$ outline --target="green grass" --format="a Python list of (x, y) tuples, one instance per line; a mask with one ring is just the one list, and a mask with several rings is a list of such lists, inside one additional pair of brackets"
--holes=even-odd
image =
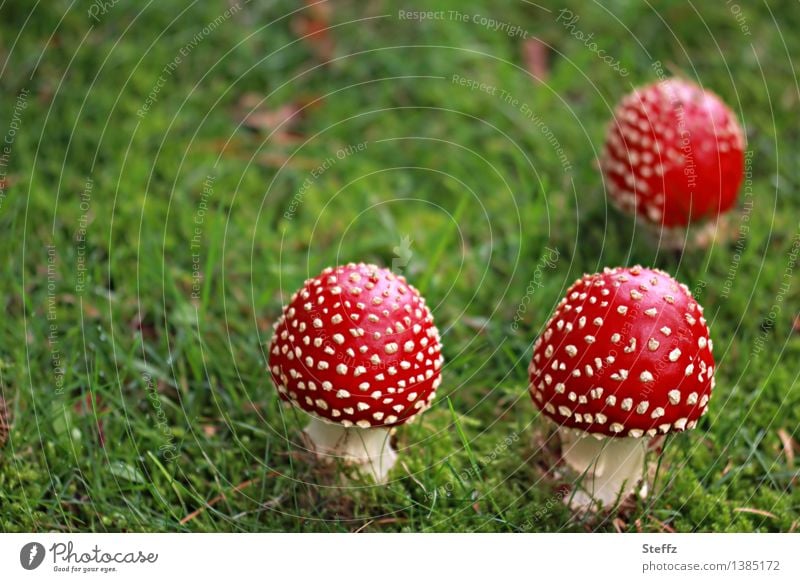
[[(779, 432), (800, 440), (800, 337), (792, 331), (800, 290), (790, 254), (799, 227), (797, 85), (800, 14), (793, 3), (745, 6), (747, 37), (725, 3), (638, 2), (568, 2), (580, 29), (631, 72), (621, 77), (556, 20), (560, 6), (544, 11), (529, 3), (436, 2), (437, 9), (483, 15), (516, 25), (551, 44), (549, 80), (540, 84), (526, 72), (519, 39), (469, 21), (400, 21), (397, 10), (415, 8), (404, 2), (336, 2), (331, 17), (335, 61), (325, 66), (291, 25), (297, 2), (252, 2), (213, 28), (170, 73), (147, 113), (137, 116), (166, 66), (229, 6), (226, 2), (121, 2), (94, 21), (86, 14), (90, 4), (52, 1), (31, 11), (27, 1), (0, 2), (0, 133), (6, 135), (20, 91), (29, 92), (8, 164), (0, 212), (3, 317), (0, 323), (0, 388), (13, 416), (10, 438), (0, 452), (0, 531), (663, 531), (790, 531), (800, 520), (800, 473), (785, 451)], [(546, 470), (558, 453), (556, 440), (526, 394), (526, 369), (533, 340), (573, 279), (603, 267), (637, 263), (664, 268), (695, 290), (711, 321), (719, 381), (710, 411), (696, 431), (667, 439), (653, 495), (614, 516), (574, 519), (560, 501), (562, 483)], [(418, 422), (397, 431), (400, 460), (384, 488), (312, 463), (300, 450), (303, 414), (282, 407), (265, 371), (266, 345), (284, 298), (325, 265), (361, 260), (390, 265), (404, 236), (412, 240), (405, 275), (425, 292), (443, 336), (446, 364), (440, 400)], [(679, 255), (658, 250), (606, 200), (595, 162), (614, 102), (638, 84), (655, 80), (654, 60), (713, 89), (735, 108), (747, 131), (752, 177), (749, 229), (739, 249), (733, 242)], [(289, 134), (242, 128), (237, 104), (247, 93), (263, 98), (269, 111), (294, 102), (308, 106)], [(331, 156), (337, 161), (309, 183), (293, 214), (284, 215), (313, 169)], [(516, 330), (510, 326), (537, 266), (542, 274)], [(495, 96), (452, 83), (453, 74), (499, 87)], [(336, 159), (337, 150), (362, 143), (364, 150)], [(523, 102), (540, 118), (541, 128), (520, 109)], [(547, 267), (548, 248), (558, 250), (559, 260)], [(501, 89), (520, 102), (516, 106), (500, 98)], [(208, 175), (213, 177), (210, 196), (202, 191)], [(721, 291), (732, 275), (731, 293)]]

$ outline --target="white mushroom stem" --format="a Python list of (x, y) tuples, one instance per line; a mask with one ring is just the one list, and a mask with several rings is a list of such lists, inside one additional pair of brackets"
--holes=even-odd
[(391, 428), (386, 427), (361, 428), (356, 426), (346, 427), (313, 417), (311, 421), (303, 431), (309, 447), (320, 459), (330, 462), (339, 459), (349, 464), (358, 465), (362, 471), (373, 476), (377, 484), (386, 482), (387, 474), (396, 462), (397, 456), (390, 443)]
[(649, 223), (637, 216), (637, 222), (644, 230), (646, 235), (654, 246), (657, 246), (667, 251), (675, 251), (687, 248), (697, 248), (704, 249), (710, 247), (718, 237), (725, 239), (726, 226), (725, 215), (704, 222), (686, 227), (663, 227)]
[(565, 499), (574, 509), (586, 510), (612, 507), (619, 501), (624, 499), (633, 492), (643, 476), (646, 455), (649, 438), (617, 437), (600, 437), (572, 429), (559, 429), (562, 446), (562, 455), (567, 464), (581, 475), (576, 481), (576, 490), (572, 495), (568, 495)]

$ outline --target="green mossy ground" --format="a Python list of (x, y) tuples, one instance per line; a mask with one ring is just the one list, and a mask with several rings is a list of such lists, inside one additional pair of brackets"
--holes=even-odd
[[(297, 40), (296, 2), (251, 3), (203, 34), (227, 7), (225, 2), (119, 2), (92, 20), (87, 9), (58, 0), (29, 14), (29, 2), (7, 2), (0, 7), (0, 134), (11, 126), (18, 94), (24, 92), (0, 210), (0, 252), (3, 256), (0, 387), (13, 415), (10, 439), (0, 453), (0, 531), (664, 531), (790, 531), (800, 520), (799, 474), (779, 435), (800, 438), (799, 336), (791, 331), (800, 293), (791, 252), (800, 233), (798, 89), (795, 58), (800, 56), (800, 11), (745, 5), (740, 21), (725, 3), (568, 3), (578, 20), (571, 29), (530, 3), (437, 2), (435, 7), (515, 24), (552, 45), (547, 84), (537, 83), (525, 70), (520, 38), (471, 21), (402, 21), (397, 11), (413, 7), (392, 2), (336, 2), (330, 17), (337, 61), (321, 68), (314, 44)], [(653, 496), (605, 519), (573, 519), (560, 501), (560, 481), (545, 469), (557, 456), (557, 444), (526, 393), (526, 368), (533, 340), (569, 284), (584, 272), (635, 262), (666, 269), (695, 290), (711, 324), (718, 366), (716, 395), (698, 430), (666, 441)], [(419, 421), (398, 431), (399, 462), (388, 486), (378, 487), (311, 464), (298, 447), (304, 416), (281, 407), (265, 371), (265, 347), (283, 298), (326, 265), (357, 259), (389, 265), (400, 256), (403, 271), (426, 295), (443, 335), (447, 363), (439, 402)], [(748, 135), (750, 184), (729, 229), (750, 226), (738, 250), (734, 242), (677, 254), (656, 249), (632, 222), (609, 207), (595, 163), (612, 105), (635, 85), (656, 80), (656, 60), (669, 72), (699, 79), (734, 107)], [(238, 128), (237, 105), (246, 93), (266, 98), (265, 110), (312, 102), (288, 134)], [(600, 60), (576, 29), (628, 69), (625, 77)], [(453, 83), (454, 75), (498, 87), (494, 94)], [(202, 37), (172, 72), (163, 71), (199, 33)], [(166, 79), (144, 115), (138, 115), (162, 75)], [(311, 171), (329, 157), (337, 161), (315, 178)], [(364, 143), (363, 150), (336, 158), (337, 151)]]

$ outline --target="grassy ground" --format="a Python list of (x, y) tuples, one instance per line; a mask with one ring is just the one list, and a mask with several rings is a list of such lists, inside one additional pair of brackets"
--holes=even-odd
[[(566, 2), (578, 20), (567, 26), (561, 4), (435, 2), (445, 20), (412, 21), (398, 11), (420, 9), (404, 2), (338, 2), (330, 9), (299, 10), (296, 2), (120, 2), (93, 3), (0, 2), (0, 132), (14, 144), (2, 164), (0, 212), (3, 317), (0, 323), (0, 388), (13, 418), (9, 438), (0, 452), (0, 531), (39, 530), (80, 531), (786, 531), (800, 528), (800, 492), (793, 440), (800, 439), (799, 337), (792, 329), (800, 297), (797, 267), (799, 126), (800, 91), (794, 69), (800, 50), (797, 5), (704, 3)], [(526, 368), (534, 338), (568, 285), (581, 273), (634, 262), (664, 268), (693, 288), (708, 311), (718, 364), (718, 389), (698, 430), (666, 440), (652, 497), (597, 520), (573, 519), (559, 500), (561, 482), (546, 469), (558, 457), (557, 443), (526, 392)], [(281, 407), (265, 370), (265, 346), (284, 297), (326, 265), (354, 260), (396, 265), (426, 294), (443, 336), (447, 363), (439, 402), (417, 423), (398, 430), (399, 461), (389, 485), (380, 488), (311, 463), (298, 446), (303, 415)], [(609, 207), (595, 165), (613, 103), (635, 85), (658, 79), (658, 62), (666, 72), (697, 78), (734, 106), (748, 134), (749, 183), (730, 226), (733, 242), (679, 255), (657, 250), (631, 221)], [(481, 16), (514, 25), (551, 45), (545, 83), (529, 75), (520, 32), (482, 24)], [(299, 38), (327, 19), (332, 28), (323, 36)], [(462, 85), (454, 75), (498, 88), (494, 91)], [(616, 69), (598, 58), (597, 49), (620, 62)]]

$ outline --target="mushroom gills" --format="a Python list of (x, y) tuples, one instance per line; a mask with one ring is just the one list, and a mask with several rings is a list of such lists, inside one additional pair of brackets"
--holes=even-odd
[(302, 433), (308, 445), (319, 459), (329, 462), (339, 459), (348, 464), (357, 465), (363, 473), (371, 475), (377, 483), (385, 483), (388, 473), (396, 462), (397, 455), (390, 443), (391, 427), (379, 427), (363, 428), (355, 426), (345, 427), (313, 417)]
[(643, 476), (648, 439), (628, 437), (600, 437), (590, 434), (562, 428), (560, 432), (563, 458), (570, 467), (579, 473), (581, 477), (576, 484), (577, 488), (572, 495), (565, 497), (565, 501), (574, 509), (596, 509), (598, 505), (605, 508), (610, 508), (633, 492)]

